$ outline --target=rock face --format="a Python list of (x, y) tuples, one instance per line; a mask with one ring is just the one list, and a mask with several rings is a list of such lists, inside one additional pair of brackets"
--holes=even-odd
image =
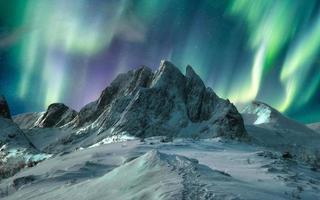
[(39, 120), (38, 124), (35, 125), (38, 127), (47, 127), (45, 128), (52, 127), (60, 127), (66, 124), (71, 121), (77, 116), (77, 112), (71, 109), (65, 105), (61, 103), (54, 103), (49, 106), (47, 110), (41, 117)]
[(148, 67), (142, 67), (124, 74), (120, 74), (102, 93), (98, 100), (89, 104), (82, 109), (80, 111), (73, 122), (73, 127), (77, 129), (81, 129), (80, 133), (89, 132), (96, 132), (100, 134), (108, 133), (113, 135), (118, 134), (128, 134), (140, 137), (145, 137), (159, 135), (163, 135), (175, 137), (180, 136), (210, 137), (221, 136), (232, 138), (238, 137), (239, 138), (246, 136), (242, 118), (234, 106), (227, 100), (221, 99), (215, 94), (211, 88), (206, 88), (199, 76), (195, 73), (191, 66), (188, 66), (184, 75), (171, 63), (167, 61), (162, 61), (158, 70), (154, 73)]
[(43, 116), (45, 112), (31, 112), (29, 113), (25, 113), (14, 116), (13, 117), (13, 121), (22, 129), (29, 129), (37, 127), (38, 122), (39, 124), (39, 119)]
[(44, 112), (25, 113), (13, 117), (14, 122), (19, 125), (20, 129), (42, 128), (56, 128), (61, 127), (67, 124), (73, 120), (77, 115), (77, 112), (72, 109), (61, 103), (56, 103), (49, 105), (48, 109)]
[(10, 112), (9, 107), (6, 100), (4, 96), (0, 95), (0, 116), (6, 118), (11, 119), (11, 115)]
[[(120, 75), (105, 89), (97, 100), (83, 107), (78, 113), (62, 104), (51, 104), (45, 113), (31, 113), (15, 117), (15, 121), (20, 127), (29, 128), (60, 128), (74, 134), (71, 134), (60, 140), (63, 145), (71, 143), (78, 147), (89, 146), (98, 142), (108, 137), (115, 136), (129, 135), (143, 138), (153, 136), (208, 138), (221, 136), (227, 138), (246, 138), (247, 134), (245, 130), (242, 118), (233, 104), (226, 100), (220, 98), (215, 94), (211, 88), (206, 87), (201, 79), (194, 71), (191, 66), (187, 66), (185, 75), (171, 63), (167, 61), (162, 61), (158, 70), (154, 72), (147, 67), (143, 66), (139, 68)], [(52, 148), (57, 146), (59, 144), (52, 144)]]
[(27, 166), (30, 166), (41, 160), (42, 160), (48, 157), (47, 155), (39, 153), (26, 135), (11, 118), (8, 105), (4, 97), (0, 97), (0, 111), (1, 109), (0, 118), (0, 179), (9, 177), (16, 173)]

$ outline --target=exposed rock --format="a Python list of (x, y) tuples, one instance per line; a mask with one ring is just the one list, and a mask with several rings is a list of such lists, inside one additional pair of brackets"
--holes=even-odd
[(282, 155), (283, 158), (286, 159), (291, 159), (294, 157), (289, 153), (291, 152), (284, 152)]
[[(206, 115), (202, 115), (203, 110), (202, 109), (202, 103), (205, 98), (210, 101), (211, 99), (209, 95), (210, 91), (207, 92), (204, 84), (200, 78), (194, 71), (191, 66), (188, 65), (186, 69), (186, 94), (187, 96), (186, 103), (188, 114), (189, 117), (191, 121), (195, 122), (203, 120), (207, 120), (211, 116)], [(213, 103), (205, 102), (210, 104), (210, 106), (209, 111), (213, 107)]]
[(2, 117), (6, 118), (11, 119), (11, 116), (8, 104), (4, 96), (2, 95), (0, 95), (0, 117)]
[[(129, 103), (125, 96), (131, 95), (137, 92), (137, 90), (141, 88), (146, 87), (150, 84), (151, 79), (153, 75), (152, 70), (144, 66), (136, 70), (132, 70), (127, 73), (118, 75), (116, 79), (111, 83), (112, 84), (103, 91), (98, 100), (87, 105), (83, 108), (80, 111), (77, 118), (77, 125), (78, 127), (93, 121), (97, 119), (105, 110), (108, 110), (111, 115), (110, 111), (122, 112)], [(112, 124), (112, 116), (108, 115)], [(117, 110), (113, 110), (113, 108)]]
[[(208, 138), (221, 136), (227, 138), (240, 138), (242, 139), (247, 137), (242, 118), (234, 106), (227, 100), (221, 99), (215, 94), (211, 88), (207, 88), (201, 79), (189, 65), (186, 69), (186, 75), (182, 74), (180, 70), (171, 63), (167, 61), (162, 61), (158, 70), (153, 73), (148, 67), (143, 66), (139, 68), (120, 75), (105, 89), (97, 100), (85, 106), (77, 113), (66, 106), (62, 104), (51, 104), (48, 109), (35, 123), (35, 127), (64, 127), (74, 133), (58, 141), (68, 141), (68, 144), (74, 144), (80, 146), (89, 146), (98, 142), (107, 137), (126, 134), (143, 138), (153, 136), (166, 136), (170, 138), (177, 137)], [(62, 142), (61, 146), (72, 146)], [(52, 148), (58, 145), (52, 144)], [(19, 119), (22, 123), (24, 120)]]
[(31, 175), (28, 176), (20, 177), (13, 180), (12, 186), (16, 189), (18, 189), (27, 184), (29, 184), (35, 181), (35, 179), (36, 181), (35, 176)]
[(61, 103), (54, 103), (49, 106), (47, 110), (39, 120), (39, 123), (35, 125), (39, 127), (60, 127), (70, 122), (77, 116), (77, 112), (71, 109), (65, 105)]
[[(245, 137), (246, 134), (241, 116), (233, 105), (229, 101), (221, 99), (215, 94), (211, 88), (206, 88), (200, 77), (194, 71), (191, 66), (187, 66), (185, 76), (171, 63), (167, 61), (162, 61), (158, 70), (154, 73), (148, 68), (144, 66), (136, 70), (132, 70), (127, 73), (119, 75), (102, 93), (98, 100), (89, 104), (82, 109), (76, 118), (74, 128), (81, 128), (81, 133), (90, 132), (96, 132), (100, 134), (112, 129), (111, 134), (120, 134), (124, 133), (136, 136), (143, 137), (162, 135), (171, 137), (178, 136), (186, 136), (191, 133), (185, 130), (189, 126), (195, 123), (199, 123), (198, 128), (205, 125), (202, 123), (209, 123), (211, 128), (206, 133), (198, 137), (208, 137), (221, 136), (234, 138), (237, 137)], [(194, 134), (199, 130), (193, 130)]]

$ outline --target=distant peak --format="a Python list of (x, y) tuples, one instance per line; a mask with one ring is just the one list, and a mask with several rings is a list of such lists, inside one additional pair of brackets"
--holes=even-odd
[(191, 65), (187, 65), (186, 70), (186, 76), (187, 76), (190, 75), (188, 76), (192, 75), (196, 74), (196, 73), (192, 67)]
[(152, 72), (152, 69), (145, 65), (142, 65), (136, 69), (135, 72), (139, 72), (144, 71)]
[(162, 60), (160, 64), (160, 65), (159, 69), (155, 72), (151, 85), (153, 87), (171, 86), (180, 87), (183, 85), (184, 85), (185, 77), (181, 72), (175, 65), (168, 61), (164, 60)]
[[(243, 114), (256, 115), (256, 117), (252, 123), (258, 125), (259, 124), (271, 123), (271, 122), (275, 120), (275, 118), (278, 118), (282, 116), (277, 110), (267, 104), (263, 102), (257, 101), (252, 101), (249, 105), (245, 107), (241, 113)], [(250, 120), (246, 120), (251, 122), (249, 122), (250, 124), (253, 119)]]
[(159, 66), (159, 71), (168, 71), (176, 73), (182, 74), (180, 70), (172, 63), (169, 61), (165, 60), (161, 60), (160, 67)]
[(42, 127), (58, 127), (64, 125), (69, 122), (76, 117), (77, 113), (77, 112), (72, 109), (69, 108), (69, 107), (62, 103), (54, 103), (50, 105), (49, 104), (47, 111), (43, 114), (39, 120), (39, 124), (37, 124), (37, 126)]
[(48, 110), (57, 109), (64, 109), (62, 108), (68, 109), (69, 107), (62, 103), (54, 103), (52, 104), (51, 104), (48, 106)]

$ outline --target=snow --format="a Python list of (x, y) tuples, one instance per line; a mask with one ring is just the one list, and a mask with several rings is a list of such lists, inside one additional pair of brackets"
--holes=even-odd
[(137, 138), (129, 135), (123, 134), (121, 135), (116, 135), (109, 137), (107, 137), (102, 140), (101, 141), (90, 146), (87, 148), (91, 148), (99, 146), (104, 144), (108, 144), (117, 142), (121, 142), (128, 141), (136, 139)]
[(271, 121), (271, 114), (272, 110), (267, 106), (263, 104), (259, 104), (258, 106), (249, 105), (241, 112), (246, 114), (244, 118), (247, 123), (251, 123), (248, 121), (252, 121), (253, 124), (257, 125), (265, 123), (270, 123)]
[(13, 119), (16, 124), (22, 129), (27, 129), (32, 128), (36, 126), (40, 123), (42, 116), (46, 113), (44, 112), (35, 112), (33, 113), (26, 113), (14, 116)]
[[(16, 175), (1, 182), (0, 187), (4, 199), (141, 199), (255, 199), (259, 196), (259, 199), (318, 199), (320, 187), (320, 172), (313, 171), (308, 165), (290, 160), (283, 159), (279, 153), (258, 146), (227, 140), (221, 138), (201, 140), (183, 139), (177, 139), (167, 143), (161, 142), (161, 137), (146, 138), (144, 142), (137, 140), (106, 144), (69, 153), (60, 155), (44, 161), (34, 167), (25, 169)], [(24, 177), (33, 177), (32, 181), (19, 186), (19, 189), (15, 189), (14, 182)]]
[(320, 134), (309, 128), (305, 125), (290, 119), (284, 116), (279, 112), (265, 103), (259, 102), (253, 102), (245, 108), (241, 113), (244, 119), (246, 125), (246, 129), (253, 142), (257, 145), (266, 147), (272, 150), (278, 151), (282, 153), (288, 152), (294, 156), (295, 158), (313, 165), (318, 166), (320, 165), (320, 153), (319, 149), (320, 139)]
[[(1, 173), (0, 198), (13, 200), (20, 199), (120, 199), (263, 199), (320, 199), (320, 148), (320, 134), (304, 125), (287, 118), (273, 108), (262, 102), (254, 102), (243, 111), (241, 116), (233, 105), (227, 100), (220, 99), (210, 88), (206, 88), (201, 80), (189, 66), (185, 76), (171, 63), (164, 61), (155, 73), (145, 67), (122, 74), (105, 89), (98, 100), (86, 106), (77, 114), (61, 104), (55, 104), (59, 117), (55, 117), (55, 108), (47, 111), (56, 123), (52, 124), (50, 118), (42, 113), (30, 113), (14, 117), (14, 121), (0, 117), (0, 139)], [(42, 122), (49, 121), (42, 126), (38, 126), (40, 118)]]
[(317, 132), (318, 133), (320, 133), (320, 122), (315, 123), (309, 124), (307, 126), (311, 129)]

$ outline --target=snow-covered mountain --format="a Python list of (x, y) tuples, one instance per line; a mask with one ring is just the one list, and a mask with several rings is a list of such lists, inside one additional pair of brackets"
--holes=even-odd
[(0, 99), (0, 179), (11, 176), (26, 166), (33, 166), (38, 162), (49, 157), (50, 155), (43, 154), (36, 149), (32, 143), (21, 129), (12, 121), (8, 105), (3, 95)]
[(14, 117), (14, 121), (18, 124), (20, 128), (24, 129), (33, 128), (45, 128), (60, 127), (71, 121), (76, 117), (77, 113), (77, 112), (71, 109), (65, 105), (61, 103), (54, 103), (49, 106), (46, 112), (42, 112), (28, 113), (18, 115)]
[(72, 143), (75, 148), (90, 146), (108, 137), (125, 135), (129, 135), (143, 138), (153, 136), (182, 137), (205, 138), (210, 138), (220, 136), (227, 138), (235, 138), (242, 139), (246, 138), (246, 132), (244, 128), (242, 118), (233, 104), (228, 101), (218, 97), (211, 88), (206, 87), (201, 79), (194, 71), (191, 66), (187, 66), (185, 75), (171, 63), (167, 61), (162, 61), (158, 70), (154, 73), (148, 67), (142, 67), (124, 74), (120, 74), (102, 93), (99, 99), (87, 105), (79, 111), (79, 113), (62, 104), (54, 104), (49, 106), (48, 110), (44, 113), (30, 113), (17, 116), (13, 120), (22, 128), (55, 128), (59, 127), (74, 133), (59, 141), (60, 143), (53, 146), (61, 145), (61, 141)]
[(299, 159), (316, 165), (320, 165), (320, 134), (307, 127), (307, 126), (291, 119), (287, 118), (275, 109), (264, 103), (255, 101), (245, 107), (241, 113), (243, 117), (246, 129), (253, 142), (276, 150), (282, 152), (287, 152)]
[(253, 101), (253, 102), (246, 106), (241, 112), (243, 118), (246, 125), (254, 125), (270, 129), (284, 129), (305, 132), (310, 132), (311, 130), (305, 125), (293, 120), (286, 117), (274, 108), (265, 103), (257, 101)]
[(78, 112), (60, 103), (51, 104), (45, 112), (20, 114), (11, 118), (8, 106), (3, 97), (0, 106), (0, 140), (4, 142), (4, 156), (0, 158), (1, 164), (6, 162), (8, 155), (13, 155), (12, 160), (23, 158), (23, 163), (32, 163), (14, 168), (7, 165), (1, 169), (15, 169), (14, 173), (7, 173), (0, 182), (0, 198), (11, 200), (22, 199), (109, 199), (121, 200), (142, 199), (204, 199), (319, 199), (320, 183), (320, 134), (303, 125), (284, 116), (275, 109), (262, 102), (254, 102), (246, 107), (240, 114), (232, 103), (217, 96), (211, 88), (207, 88), (192, 68), (188, 66), (184, 75), (171, 62), (163, 61), (155, 72), (144, 66), (120, 75), (105, 89), (97, 100), (87, 105)]

